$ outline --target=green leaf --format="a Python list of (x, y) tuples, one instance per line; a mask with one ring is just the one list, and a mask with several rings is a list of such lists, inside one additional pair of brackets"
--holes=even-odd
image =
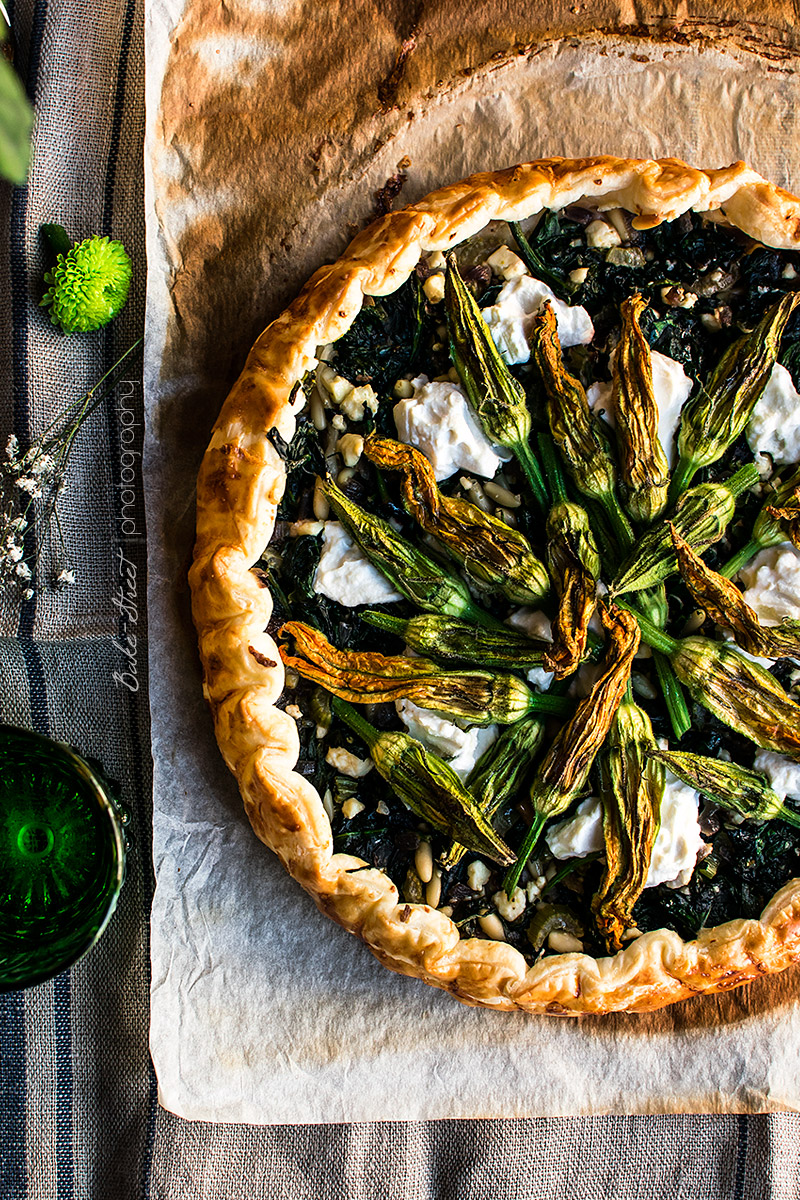
[(33, 112), (19, 78), (8, 60), (0, 53), (0, 175), (16, 185), (25, 184), (30, 156), (30, 136), (33, 124)]

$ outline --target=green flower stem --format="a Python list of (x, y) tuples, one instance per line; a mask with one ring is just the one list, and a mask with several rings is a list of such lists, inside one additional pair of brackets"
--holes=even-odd
[(558, 298), (567, 302), (571, 296), (579, 287), (570, 281), (562, 279), (549, 269), (529, 241), (518, 222), (509, 222), (509, 227), (516, 243), (521, 256), (531, 275), (547, 284)]
[(568, 500), (563, 473), (551, 434), (541, 433), (536, 436), (540, 456), (553, 504)]
[(560, 716), (570, 716), (574, 709), (574, 702), (567, 697), (558, 695), (551, 692), (541, 693), (532, 691), (529, 706), (529, 711)]
[(642, 640), (653, 649), (658, 651), (667, 656), (671, 656), (678, 648), (679, 644), (678, 640), (671, 637), (658, 628), (636, 608), (622, 599), (617, 597), (616, 602), (618, 606), (632, 613), (636, 618), (640, 628)]
[(610, 522), (617, 541), (623, 554), (632, 548), (635, 543), (635, 535), (631, 525), (620, 506), (616, 496), (613, 492), (604, 492), (598, 497)]
[(691, 729), (691, 718), (683, 690), (668, 658), (661, 651), (653, 649), (653, 657), (659, 682), (675, 737), (679, 740)]
[(736, 499), (758, 483), (760, 477), (755, 462), (741, 466), (729, 479), (724, 481), (724, 485)]
[(531, 489), (534, 499), (544, 513), (548, 510), (548, 495), (540, 465), (527, 441), (520, 441), (509, 446), (521, 467)]
[(668, 496), (668, 508), (673, 507), (677, 500), (690, 485), (700, 465), (690, 459), (680, 458), (677, 466), (672, 474)]
[(366, 623), (376, 628), (382, 629), (396, 634), (400, 637), (403, 637), (408, 621), (376, 610), (369, 610), (361, 613), (361, 619)]
[(759, 552), (762, 547), (760, 542), (756, 539), (752, 539), (727, 561), (725, 565), (719, 568), (719, 573), (729, 579), (734, 578), (737, 573)]
[(378, 730), (363, 718), (354, 707), (347, 702), (334, 695), (331, 701), (331, 706), (335, 714), (343, 720), (364, 742), (371, 751), (379, 735)]
[(510, 868), (503, 881), (503, 888), (507, 896), (511, 896), (516, 888), (522, 873), (537, 843), (548, 818), (547, 814), (537, 813), (519, 850), (516, 862)]

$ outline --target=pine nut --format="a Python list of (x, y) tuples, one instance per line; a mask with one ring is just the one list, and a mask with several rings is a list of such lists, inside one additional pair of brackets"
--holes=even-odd
[(478, 922), (482, 930), (487, 937), (493, 940), (502, 941), (506, 941), (505, 932), (501, 920), (496, 914), (490, 913), (478, 918)]
[(328, 519), (330, 512), (330, 508), (328, 500), (322, 488), (322, 479), (318, 476), (316, 476), (313, 497), (313, 513), (315, 518), (319, 521), (324, 521)]
[(349, 467), (340, 471), (337, 478), (337, 484), (341, 487), (345, 486), (353, 477), (355, 473), (354, 469)]
[(337, 446), (337, 450), (342, 456), (346, 467), (355, 467), (362, 455), (364, 446), (364, 440), (361, 435), (353, 433), (348, 433), (338, 440)]
[(508, 509), (515, 509), (521, 506), (521, 496), (513, 493), (506, 488), (491, 481), (487, 481), (483, 486), (486, 494), (496, 503)]
[(323, 403), (316, 389), (311, 396), (309, 404), (309, 409), (312, 422), (316, 430), (319, 432), (323, 431), (326, 427), (327, 422)]
[(434, 873), (432, 850), (429, 842), (423, 841), (419, 845), (416, 851), (415, 858), (415, 867), (420, 880), (425, 884), (429, 883), (433, 877), (433, 871)]
[(426, 903), (434, 909), (438, 907), (441, 897), (442, 885), (441, 872), (436, 870), (426, 888)]

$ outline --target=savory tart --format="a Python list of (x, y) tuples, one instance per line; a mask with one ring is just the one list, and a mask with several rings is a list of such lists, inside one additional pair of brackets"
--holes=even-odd
[(329, 916), (362, 938), (383, 964), (485, 1007), (565, 1014), (643, 1011), (781, 970), (800, 958), (800, 202), (740, 163), (718, 170), (606, 157), (535, 162), (454, 184), (370, 224), (335, 263), (321, 267), (289, 308), (260, 335), (220, 414), (199, 476), (197, 540), (191, 582), (205, 683), (221, 751), (238, 780), (252, 828)]

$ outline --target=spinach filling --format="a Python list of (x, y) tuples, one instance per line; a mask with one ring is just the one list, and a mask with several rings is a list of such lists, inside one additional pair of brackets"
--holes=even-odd
[[(679, 362), (694, 379), (705, 378), (728, 345), (757, 324), (767, 310), (792, 287), (800, 262), (796, 254), (757, 247), (745, 237), (693, 214), (631, 236), (629, 246), (596, 251), (587, 245), (585, 227), (596, 214), (571, 210), (547, 214), (528, 239), (545, 272), (589, 312), (596, 330), (592, 344), (566, 350), (565, 365), (585, 386), (608, 379), (608, 355), (619, 335), (621, 302), (638, 292), (651, 303), (642, 316), (642, 330), (651, 348)], [(327, 759), (330, 747), (341, 747), (365, 761), (368, 747), (327, 709), (321, 722), (313, 687), (290, 671), (281, 706), (296, 705), (301, 747), (297, 770), (314, 783), (332, 814), (334, 848), (387, 873), (408, 903), (425, 901), (426, 889), (414, 866), (421, 841), (431, 842), (435, 861), (446, 851), (448, 843), (405, 807), (375, 769), (359, 780), (344, 777)], [(770, 896), (800, 869), (800, 834), (782, 821), (738, 821), (707, 799), (701, 801), (701, 827), (708, 850), (688, 884), (675, 890), (663, 884), (643, 891), (634, 909), (635, 927), (642, 932), (667, 926), (686, 938), (730, 918), (758, 916)], [(269, 631), (275, 636), (288, 618), (308, 623), (341, 649), (402, 653), (404, 641), (361, 620), (365, 606), (345, 608), (314, 589), (321, 548), (320, 532), (296, 534), (296, 523), (314, 521), (311, 500), (315, 480), (334, 468), (337, 440), (329, 427), (320, 433), (304, 414), (290, 444), (270, 435), (288, 470), (274, 538), (259, 567), (277, 600)], [(397, 292), (367, 305), (333, 349), (334, 370), (355, 386), (371, 385), (378, 405), (347, 426), (353, 433), (395, 437), (393, 388), (397, 379), (423, 373), (433, 380), (451, 368), (441, 307), (425, 299), (423, 266)], [(542, 929), (577, 931), (588, 953), (605, 953), (590, 907), (603, 867), (597, 854), (557, 863), (542, 845), (528, 866), (528, 878), (539, 881), (538, 894), (521, 916), (503, 919), (504, 937), (531, 960), (544, 953)], [(346, 495), (444, 563), (441, 550), (424, 538), (402, 505), (397, 475), (379, 470), (364, 455), (339, 485)], [(467, 936), (484, 936), (481, 919), (496, 911), (494, 898), (503, 886), (503, 869), (486, 862), (490, 874), (480, 888), (473, 887), (475, 855), (467, 853), (454, 868), (442, 872), (439, 903)], [(756, 747), (696, 703), (681, 748), (752, 766)], [(709, 565), (719, 567), (746, 541), (762, 500), (746, 492), (726, 533), (704, 556)], [(654, 686), (653, 659), (641, 659), (633, 667), (643, 684), (636, 700), (650, 717), (656, 739), (672, 737), (666, 709)], [(465, 263), (464, 277), (481, 308), (495, 302), (499, 287), (468, 246), (456, 248)], [(525, 789), (501, 810), (495, 824), (511, 848), (520, 845), (530, 822)], [(525, 392), (533, 420), (533, 437), (548, 430), (542, 387), (529, 362), (510, 368)], [(696, 606), (678, 575), (667, 581), (668, 631), (678, 638)], [(694, 483), (722, 480), (754, 458), (743, 435), (715, 463), (699, 472)], [(800, 314), (792, 315), (783, 333), (779, 360), (800, 384)], [(513, 513), (519, 528), (543, 555), (542, 521), (534, 506), (525, 503)], [(404, 730), (392, 704), (368, 705), (368, 719), (378, 730)], [(504, 621), (513, 606), (484, 590), (478, 600), (488, 614)], [(798, 694), (793, 663), (781, 659), (770, 670), (788, 692)], [(525, 495), (525, 482), (514, 461), (502, 467), (502, 487)], [(440, 485), (443, 495), (469, 497), (460, 471)], [(405, 600), (376, 607), (395, 617), (411, 618), (418, 610)], [(719, 639), (708, 617), (695, 631)], [(568, 681), (552, 685), (552, 694), (565, 694)], [(308, 396), (316, 384), (312, 376), (303, 383)]]

